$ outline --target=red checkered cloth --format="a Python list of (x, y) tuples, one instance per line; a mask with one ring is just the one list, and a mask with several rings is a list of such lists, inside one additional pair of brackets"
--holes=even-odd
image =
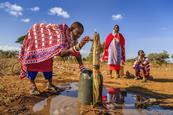
[(42, 62), (51, 58), (56, 55), (57, 56), (59, 55), (64, 48), (69, 48), (75, 45), (76, 45), (77, 40), (73, 42), (68, 31), (67, 31), (69, 27), (65, 24), (46, 24), (40, 23), (42, 24), (34, 24), (30, 30), (28, 32), (23, 42), (19, 56), (19, 60), (22, 66), (21, 77), (22, 78), (24, 78), (26, 75), (27, 68), (26, 67), (27, 64), (30, 64)]

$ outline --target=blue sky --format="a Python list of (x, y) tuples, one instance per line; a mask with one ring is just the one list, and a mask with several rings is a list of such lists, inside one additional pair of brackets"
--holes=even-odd
[[(146, 53), (146, 54), (154, 52), (160, 52), (164, 50), (168, 51), (171, 54), (173, 54), (173, 21), (173, 0), (0, 0), (0, 49), (18, 49), (19, 45), (14, 42), (18, 37), (25, 34), (31, 26), (35, 23), (65, 23), (69, 25), (74, 21), (80, 21), (85, 26), (85, 31), (82, 36), (88, 35), (92, 36), (95, 30), (100, 34), (101, 39), (102, 43), (106, 37), (112, 30), (114, 25), (117, 24), (120, 26), (120, 31), (124, 36), (126, 40), (126, 57), (128, 58), (135, 57), (139, 49), (143, 49)], [(82, 49), (82, 53), (86, 55), (89, 51), (91, 47), (91, 42)]]

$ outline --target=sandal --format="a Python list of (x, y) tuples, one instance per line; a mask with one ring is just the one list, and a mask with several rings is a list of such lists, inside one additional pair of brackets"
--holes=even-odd
[(139, 80), (143, 78), (139, 76), (138, 76), (137, 76), (133, 79), (135, 80)]
[(46, 89), (49, 91), (58, 92), (62, 90), (54, 85), (48, 85)]
[(30, 94), (33, 95), (40, 95), (40, 91), (36, 88), (32, 88), (30, 91)]

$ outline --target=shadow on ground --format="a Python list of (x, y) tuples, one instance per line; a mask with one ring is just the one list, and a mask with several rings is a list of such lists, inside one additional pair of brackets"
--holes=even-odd
[(160, 78), (155, 78), (152, 80), (150, 81), (159, 82), (173, 82), (173, 79)]
[(162, 99), (173, 98), (173, 94), (168, 94), (155, 92), (146, 88), (145, 88), (138, 86), (131, 86), (127, 88), (126, 87), (127, 91), (128, 91), (140, 94), (148, 96), (159, 99)]

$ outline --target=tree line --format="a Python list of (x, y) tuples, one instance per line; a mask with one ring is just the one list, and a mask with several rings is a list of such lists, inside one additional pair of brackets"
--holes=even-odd
[[(146, 55), (149, 59), (152, 64), (156, 64), (159, 65), (171, 63), (172, 62), (168, 59), (172, 58), (173, 61), (173, 53), (172, 55), (167, 52), (168, 51), (163, 50), (162, 52), (158, 53), (150, 53), (147, 55)], [(133, 62), (134, 61), (133, 57), (132, 59), (127, 59), (127, 62)]]
[(17, 58), (18, 57), (18, 53), (20, 52), (16, 51), (6, 51), (0, 50), (0, 58)]

